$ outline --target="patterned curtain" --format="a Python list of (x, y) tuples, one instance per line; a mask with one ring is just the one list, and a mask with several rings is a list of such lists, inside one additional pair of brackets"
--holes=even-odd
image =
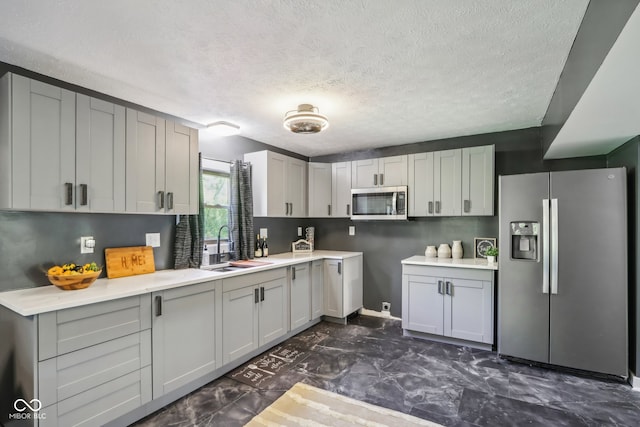
[(183, 215), (179, 216), (179, 221), (176, 227), (176, 233), (174, 249), (174, 269), (199, 268), (202, 260), (204, 244), (204, 206), (202, 170), (202, 159), (200, 154), (199, 163), (199, 205), (198, 214), (194, 215)]
[(231, 163), (230, 174), (230, 193), (229, 226), (233, 249), (230, 248), (234, 259), (241, 260), (252, 259), (254, 256), (254, 251), (255, 239), (253, 235), (253, 203), (251, 177), (251, 164), (237, 160)]

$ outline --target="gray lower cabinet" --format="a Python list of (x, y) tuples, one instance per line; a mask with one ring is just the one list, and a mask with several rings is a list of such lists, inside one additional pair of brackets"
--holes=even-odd
[(363, 307), (362, 255), (339, 259), (326, 259), (324, 262), (324, 270), (323, 274), (324, 284), (324, 314), (331, 317), (338, 318), (343, 318)]
[(38, 421), (40, 426), (101, 425), (143, 405), (151, 400), (151, 300), (149, 295), (142, 295), (41, 314), (37, 316), (37, 395), (43, 406), (40, 413), (47, 415)]
[(493, 293), (494, 271), (456, 268), (404, 265), (402, 284), (402, 326), (406, 333), (411, 331), (492, 345), (493, 341), (494, 320)]
[(304, 263), (295, 265), (290, 267), (290, 281), (291, 285), (290, 294), (291, 329), (293, 330), (308, 323), (311, 319), (311, 276), (310, 272), (311, 268), (311, 263)]
[(216, 346), (216, 336), (222, 322), (216, 318), (222, 314), (216, 294), (216, 281), (211, 281), (198, 284), (171, 289), (152, 294), (153, 306), (152, 331), (153, 349), (153, 399), (157, 398), (213, 371), (221, 365), (222, 349)]
[(316, 260), (311, 263), (311, 319), (314, 320), (320, 318), (324, 313), (324, 281), (323, 276), (324, 264), (324, 260)]
[(287, 286), (287, 268), (281, 268), (273, 270), (223, 279), (222, 310), (222, 327), (223, 364), (226, 364), (286, 334), (289, 329), (289, 310)]

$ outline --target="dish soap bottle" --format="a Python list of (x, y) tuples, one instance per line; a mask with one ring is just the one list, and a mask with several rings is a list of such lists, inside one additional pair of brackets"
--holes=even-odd
[(202, 258), (201, 265), (204, 266), (209, 266), (210, 264), (210, 254), (208, 250), (207, 246), (205, 243), (204, 248), (202, 254)]

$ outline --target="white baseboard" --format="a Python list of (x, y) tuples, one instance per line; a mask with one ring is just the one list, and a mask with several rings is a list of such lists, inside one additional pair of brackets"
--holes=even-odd
[(363, 308), (361, 309), (360, 310), (360, 314), (374, 317), (387, 318), (396, 320), (400, 320), (402, 319), (397, 317), (391, 316), (391, 315), (389, 311), (376, 311)]

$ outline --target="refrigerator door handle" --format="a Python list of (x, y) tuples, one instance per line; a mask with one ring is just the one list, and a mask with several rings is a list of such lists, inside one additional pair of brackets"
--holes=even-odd
[(542, 292), (548, 295), (550, 287), (549, 285), (550, 267), (550, 229), (549, 224), (550, 220), (549, 215), (550, 215), (549, 208), (549, 199), (543, 199), (542, 203), (543, 207), (542, 234), (542, 244), (543, 266), (543, 281)]
[(558, 294), (558, 249), (559, 251), (558, 242), (558, 199), (551, 199), (551, 260), (550, 264), (551, 288), (551, 294)]

